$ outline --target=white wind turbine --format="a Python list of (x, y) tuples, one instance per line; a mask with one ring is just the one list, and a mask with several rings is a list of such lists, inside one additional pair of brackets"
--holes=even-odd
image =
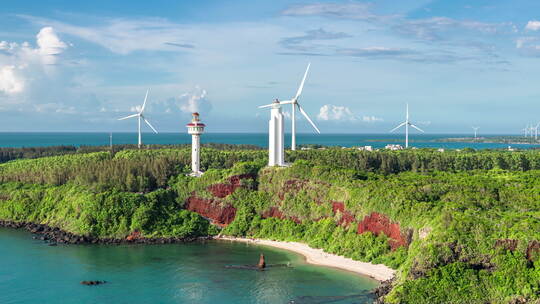
[(157, 131), (149, 122), (144, 116), (143, 114), (146, 104), (149, 91), (150, 90), (147, 90), (143, 104), (138, 113), (134, 114), (118, 119), (119, 120), (123, 120), (131, 118), (138, 117), (138, 148), (141, 148), (142, 144), (141, 129), (141, 118), (157, 135)]
[(298, 98), (299, 98), (302, 92), (307, 75), (310, 67), (310, 63), (309, 62), (301, 83), (294, 98), (290, 100), (292, 107), (292, 112), (291, 117), (292, 121), (291, 138), (291, 150), (296, 150), (296, 121), (295, 117), (296, 107), (298, 107), (298, 109), (304, 116), (313, 127), (320, 135), (320, 131), (313, 122), (308, 116), (306, 112), (303, 109), (298, 102)]
[(540, 122), (538, 123), (537, 124), (534, 128), (533, 128), (535, 132), (535, 140), (538, 140), (538, 129), (540, 126)]
[[(292, 104), (292, 110), (291, 117), (292, 121), (291, 138), (292, 142), (291, 143), (291, 150), (296, 150), (296, 124), (295, 113), (297, 107), (300, 112), (307, 120), (312, 126), (316, 131), (316, 132), (320, 134), (320, 131), (301, 106), (298, 102), (298, 100), (303, 90), (304, 85), (310, 66), (309, 62), (307, 67), (300, 85), (295, 96), (290, 100), (279, 101), (280, 105), (288, 104)], [(270, 105), (260, 106), (259, 108), (273, 107), (273, 104), (268, 104)]]
[(527, 125), (524, 129), (521, 130), (524, 131), (524, 137), (527, 137), (529, 129)]
[(407, 102), (406, 111), (406, 121), (402, 123), (390, 131), (391, 132), (393, 132), (403, 126), (405, 126), (405, 134), (406, 138), (405, 147), (408, 148), (408, 144), (409, 140), (408, 141), (409, 133), (409, 126), (410, 126), (424, 133), (424, 131), (419, 128), (411, 123), (409, 120), (409, 109), (408, 104)]
[(530, 135), (531, 139), (534, 135), (534, 132), (535, 128), (532, 123), (529, 128)]
[(474, 138), (476, 141), (477, 137), (477, 132), (479, 129), (479, 127), (472, 127), (472, 128), (474, 131)]

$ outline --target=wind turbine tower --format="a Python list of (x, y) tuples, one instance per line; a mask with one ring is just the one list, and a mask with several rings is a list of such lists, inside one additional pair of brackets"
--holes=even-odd
[(195, 112), (192, 115), (192, 121), (186, 125), (188, 129), (188, 133), (192, 135), (192, 171), (191, 176), (199, 177), (204, 173), (200, 171), (200, 135), (204, 133), (205, 124), (201, 123), (199, 119), (199, 113)]
[(405, 122), (402, 123), (390, 131), (391, 132), (393, 132), (403, 126), (405, 126), (405, 148), (408, 148), (409, 138), (409, 126), (413, 127), (414, 128), (423, 133), (425, 132), (410, 122), (409, 117), (409, 109), (408, 104), (407, 102), (406, 109), (406, 118)]
[(143, 104), (138, 113), (124, 117), (117, 120), (123, 120), (136, 117), (138, 118), (138, 148), (140, 149), (142, 145), (141, 124), (141, 120), (143, 120), (157, 135), (157, 131), (149, 122), (144, 116), (143, 113), (145, 108), (149, 90), (147, 90)]
[(472, 127), (474, 131), (474, 138), (476, 141), (477, 137), (477, 132), (479, 128), (480, 127)]
[(273, 103), (269, 105), (261, 106), (259, 108), (271, 107), (270, 117), (269, 124), (269, 159), (268, 166), (285, 166), (284, 155), (284, 120), (283, 115), (281, 111), (281, 102), (276, 98)]

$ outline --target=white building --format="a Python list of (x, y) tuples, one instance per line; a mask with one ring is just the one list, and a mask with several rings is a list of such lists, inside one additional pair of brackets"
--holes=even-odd
[(401, 145), (397, 144), (390, 144), (385, 146), (385, 149), (388, 149), (393, 151), (398, 150), (403, 150), (403, 147)]
[(373, 147), (371, 146), (364, 146), (362, 147), (358, 147), (357, 149), (361, 151), (371, 151), (369, 152), (373, 151)]
[(204, 173), (200, 171), (200, 135), (204, 133), (205, 124), (201, 123), (199, 119), (199, 113), (196, 112), (192, 114), (193, 116), (192, 121), (185, 126), (188, 128), (188, 133), (192, 135), (192, 173), (189, 175), (199, 177)]

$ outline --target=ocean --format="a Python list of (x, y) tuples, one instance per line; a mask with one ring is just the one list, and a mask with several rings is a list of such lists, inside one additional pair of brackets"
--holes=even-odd
[[(0, 228), (0, 247), (2, 251), (0, 262), (0, 304), (31, 303), (213, 303), (227, 304), (276, 303), (312, 304), (317, 303), (373, 303), (369, 291), (378, 285), (377, 281), (351, 273), (331, 268), (309, 265), (297, 254), (268, 247), (236, 243), (216, 242), (157, 245), (67, 245), (49, 246), (42, 241), (33, 239), (27, 231)], [(290, 264), (290, 267), (274, 267), (263, 271), (225, 268), (229, 265), (253, 265), (257, 263), (260, 253), (265, 253), (267, 264)], [(86, 280), (105, 280), (106, 284), (95, 286), (86, 286), (79, 283)]]
[[(78, 146), (88, 146), (109, 145), (109, 133), (100, 133), (38, 132), (14, 132), (12, 133), (0, 133), (0, 147), (25, 147), (71, 145)], [(404, 146), (404, 134), (297, 134), (297, 145), (306, 144), (318, 144), (328, 146), (340, 146), (347, 147), (368, 145), (378, 149), (390, 144), (400, 144)], [(410, 134), (410, 146), (421, 148), (463, 149), (468, 147), (476, 149), (498, 149), (507, 148), (509, 144), (497, 143), (470, 143), (448, 142), (434, 142), (434, 140), (452, 137), (471, 137), (471, 134)], [(266, 133), (209, 133), (201, 135), (201, 143), (249, 144), (264, 147), (268, 147), (268, 138)], [(144, 133), (142, 137), (145, 144), (183, 144), (191, 142), (191, 136), (186, 133)], [(113, 144), (137, 144), (137, 133), (113, 133)], [(523, 149), (538, 148), (540, 145), (522, 144), (511, 144), (512, 147)], [(290, 134), (285, 134), (286, 146), (290, 146)]]

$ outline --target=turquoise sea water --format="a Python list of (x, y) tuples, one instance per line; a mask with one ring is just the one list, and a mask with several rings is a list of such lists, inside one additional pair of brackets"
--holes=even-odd
[[(0, 147), (22, 147), (68, 145), (109, 145), (109, 133), (51, 133), (45, 132), (41, 133), (35, 132), (28, 133), (24, 132), (16, 133), (0, 133)], [(376, 148), (381, 148), (389, 144), (404, 144), (404, 134), (297, 134), (297, 144), (318, 144), (330, 146), (342, 146), (346, 147), (370, 145)], [(453, 149), (460, 149), (468, 147), (479, 149), (507, 148), (509, 144), (479, 143), (451, 143), (431, 142), (436, 139), (455, 137), (471, 137), (471, 134), (410, 134), (411, 146)], [(267, 133), (208, 133), (201, 136), (201, 143), (249, 144), (267, 147), (268, 143)], [(143, 142), (147, 144), (176, 144), (191, 143), (191, 135), (180, 133), (143, 133)], [(113, 144), (137, 144), (137, 133), (113, 133)], [(540, 145), (517, 144), (512, 147), (525, 149), (539, 147)], [(286, 146), (290, 145), (290, 134), (285, 134)]]
[[(49, 246), (42, 241), (32, 239), (30, 234), (24, 231), (0, 228), (0, 304), (21, 303), (238, 303), (372, 303), (367, 291), (377, 286), (376, 281), (344, 271), (304, 264), (302, 257), (293, 253), (267, 247), (215, 241), (200, 243), (160, 245), (79, 245)], [(265, 254), (268, 264), (289, 264), (293, 267), (277, 267), (262, 271), (239, 269), (226, 269), (226, 265), (257, 264), (260, 252)], [(106, 280), (107, 284), (96, 286), (84, 286), (79, 283), (84, 280)]]

